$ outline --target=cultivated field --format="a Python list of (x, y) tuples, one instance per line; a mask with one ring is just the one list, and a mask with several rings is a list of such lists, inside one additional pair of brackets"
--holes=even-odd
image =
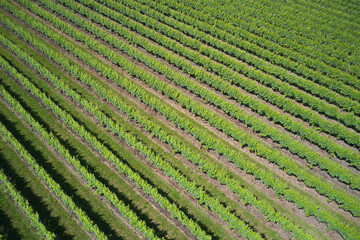
[(0, 239), (294, 239), (360, 239), (360, 2), (356, 0), (197, 0), (0, 0)]

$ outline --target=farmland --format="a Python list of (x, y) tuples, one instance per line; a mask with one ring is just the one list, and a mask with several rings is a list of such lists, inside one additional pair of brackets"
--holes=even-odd
[(0, 239), (275, 239), (360, 239), (360, 5), (358, 1), (322, 0), (317, 1), (301, 0), (282, 1), (268, 0), (173, 0), (0, 0)]

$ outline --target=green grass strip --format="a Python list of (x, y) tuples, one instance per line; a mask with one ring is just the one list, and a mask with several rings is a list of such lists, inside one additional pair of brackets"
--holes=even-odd
[[(17, 204), (25, 213), (27, 217), (30, 221), (32, 226), (39, 231), (39, 234), (46, 239), (55, 239), (55, 236), (56, 237), (54, 233), (48, 231), (41, 221), (40, 221), (38, 213), (34, 211), (30, 204), (12, 184), (7, 177), (1, 170), (0, 172), (0, 180), (1, 186), (3, 191), (6, 191)], [(3, 137), (7, 140), (8, 140), (8, 135), (10, 134), (2, 123), (0, 121), (0, 131)]]

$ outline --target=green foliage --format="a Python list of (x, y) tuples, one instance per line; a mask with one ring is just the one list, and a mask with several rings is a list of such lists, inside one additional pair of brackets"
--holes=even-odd
[[(272, 186), (277, 193), (283, 194), (288, 200), (296, 203), (298, 207), (307, 209), (311, 204), (304, 200), (303, 197), (298, 195), (296, 191), (290, 189), (279, 181), (274, 181), (274, 177), (270, 173), (265, 174), (261, 171), (253, 164), (243, 160), (240, 154), (229, 149), (226, 144), (222, 144), (212, 140), (207, 134), (195, 129), (188, 123), (184, 126), (175, 114), (172, 119), (176, 119), (175, 123), (185, 129), (185, 128), (194, 136), (210, 148), (214, 149), (220, 154), (222, 154), (232, 161), (238, 166), (262, 181), (266, 186)], [(196, 114), (203, 114), (200, 106), (173, 89), (150, 74), (145, 72), (130, 62), (116, 55), (112, 54), (103, 46), (73, 28), (69, 25), (65, 24), (52, 15), (46, 15), (47, 19), (52, 19), (55, 23), (59, 23), (59, 27), (62, 27), (74, 36), (78, 36), (80, 41), (87, 42), (88, 46), (97, 49), (102, 54), (109, 54), (109, 58), (117, 64), (124, 67), (133, 75), (142, 79), (166, 94), (171, 98), (176, 99), (184, 106), (190, 105)], [(270, 161), (274, 161), (284, 164), (288, 172), (298, 176), (298, 179), (304, 181), (309, 187), (316, 187), (321, 194), (327, 195), (330, 199), (335, 200), (339, 203), (346, 209), (357, 215), (358, 208), (356, 206), (356, 200), (338, 188), (331, 188), (331, 185), (314, 175), (290, 161), (280, 157), (277, 153), (265, 148), (261, 148), (257, 147), (257, 152), (260, 156), (267, 155)], [(35, 28), (44, 33), (50, 38), (58, 42), (66, 49), (71, 52), (91, 66), (104, 74), (101, 69), (103, 65), (98, 60), (79, 50), (78, 47), (70, 43), (61, 36), (33, 19), (28, 17), (17, 9), (14, 13), (19, 17), (24, 20)], [(344, 234), (354, 235), (354, 230), (342, 223), (334, 220), (328, 212), (320, 211), (314, 214), (320, 221), (324, 221), (333, 226), (340, 232)], [(144, 89), (129, 89), (129, 82), (124, 82), (116, 81), (116, 72), (105, 72), (107, 77), (136, 95), (143, 101), (147, 101), (148, 97), (139, 97)], [(214, 115), (209, 115), (204, 119), (215, 122), (223, 128), (223, 121), (219, 121)], [(155, 109), (168, 117), (172, 112), (168, 110), (163, 111), (163, 106)], [(159, 106), (159, 101), (155, 101), (148, 105), (154, 107)], [(255, 140), (254, 146), (259, 146)], [(243, 144), (247, 142), (241, 141)]]
[[(1, 191), (3, 190), (7, 192), (20, 208), (24, 211), (32, 226), (38, 230), (40, 235), (45, 239), (55, 239), (55, 233), (49, 232), (40, 220), (37, 212), (35, 212), (29, 203), (21, 194), (9, 180), (5, 174), (0, 170), (0, 183)], [(22, 147), (7, 130), (4, 125), (0, 121), (0, 132), (3, 137), (7, 140), (12, 142), (15, 141), (15, 147), (20, 148)], [(0, 239), (3, 239), (1, 235), (0, 234)]]
[[(154, 235), (154, 230), (147, 227), (143, 221), (138, 219), (137, 215), (127, 206), (112, 192), (81, 164), (78, 159), (72, 156), (69, 152), (51, 132), (50, 133), (41, 125), (23, 108), (19, 102), (15, 99), (2, 87), (0, 89), (0, 93), (12, 107), (16, 111), (32, 126), (35, 131), (36, 131), (53, 147), (69, 162), (89, 185), (94, 188), (96, 193), (103, 196), (117, 208), (120, 212), (129, 222), (133, 227), (138, 229), (145, 236), (150, 239), (160, 239)], [(65, 195), (60, 186), (53, 181), (43, 168), (36, 164), (35, 167), (39, 168), (39, 174), (46, 182), (50, 182), (49, 186), (68, 208), (75, 214), (86, 230), (94, 234), (97, 239), (108, 239), (79, 207), (78, 208), (69, 196)], [(33, 93), (37, 97), (56, 114), (67, 124), (71, 126), (75, 125), (78, 123), (64, 111), (59, 108), (56, 104), (37, 88), (15, 69), (4, 59), (0, 56), (0, 66), (5, 69), (24, 85), (23, 86)], [(84, 128), (83, 126), (77, 125), (78, 131), (82, 131), (83, 135), (90, 137), (93, 137)]]
[[(202, 171), (207, 172), (212, 178), (217, 178), (220, 183), (226, 185), (243, 200), (243, 203), (249, 203), (258, 208), (260, 212), (266, 216), (271, 221), (287, 226), (287, 231), (293, 231), (295, 236), (301, 236), (311, 238), (300, 229), (276, 211), (275, 209), (265, 202), (257, 199), (253, 195), (243, 188), (233, 179), (227, 175), (223, 175), (223, 170), (217, 170), (215, 166), (202, 159), (190, 149), (185, 146), (171, 135), (165, 132), (158, 127), (153, 125), (152, 121), (137, 111), (128, 106), (110, 92), (101, 87), (86, 73), (79, 67), (69, 63), (66, 57), (60, 57), (59, 54), (52, 51), (43, 44), (43, 48), (48, 50), (47, 53), (56, 61), (64, 66), (72, 66), (72, 68), (67, 68), (72, 74), (77, 75), (80, 80), (86, 84), (92, 87), (94, 91), (118, 108), (155, 135), (161, 140), (169, 144), (173, 150), (183, 154), (184, 157), (192, 162), (201, 166)], [(78, 95), (65, 84), (50, 74), (47, 70), (9, 41), (0, 36), (0, 41), (4, 44), (11, 50), (15, 52), (18, 56), (26, 61), (43, 75), (49, 79), (55, 86), (59, 88), (79, 103), (88, 104)], [(101, 119), (109, 121), (106, 116), (102, 115)], [(171, 212), (173, 217), (178, 217), (175, 213)], [(192, 187), (196, 187), (196, 183), (192, 183)], [(113, 132), (119, 135), (119, 130)], [(194, 194), (198, 195), (195, 191)]]
[[(129, 1), (122, 4), (107, 0), (99, 1), (117, 11), (112, 10), (91, 0), (78, 0), (85, 5), (111, 18), (220, 76), (215, 77), (198, 67), (137, 35), (79, 4), (66, 0), (57, 0), (68, 7), (123, 37), (132, 44), (143, 48), (150, 53), (163, 59), (262, 115), (307, 140), (359, 168), (360, 164), (359, 156), (347, 149), (322, 136), (316, 131), (302, 125), (241, 93), (231, 84), (235, 84), (317, 127), (321, 130), (344, 140), (349, 144), (359, 147), (360, 143), (356, 133), (349, 131), (341, 125), (325, 120), (313, 111), (293, 104), (287, 97), (302, 103), (359, 131), (359, 120), (360, 108), (358, 91), (310, 69), (326, 66), (322, 71), (336, 78), (342, 78), (333, 68), (314, 61), (310, 58), (297, 65), (292, 61), (303, 57), (268, 41), (264, 41), (265, 50), (258, 46), (262, 39), (238, 29), (224, 22), (218, 22), (222, 27), (212, 27), (209, 22), (198, 19), (211, 19), (209, 15), (189, 16), (178, 12), (187, 8), (177, 3), (154, 4), (146, 0), (138, 0), (148, 6)], [(135, 83), (119, 74), (113, 69), (61, 35), (6, 1), (1, 1), (1, 5), (17, 17), (55, 42), (107, 78), (111, 80), (199, 140), (206, 149), (213, 149), (262, 182), (304, 210), (306, 216), (315, 216), (320, 221), (326, 222), (329, 229), (335, 229), (348, 239), (355, 239), (357, 232), (353, 227), (337, 219), (338, 214), (320, 208), (319, 202), (301, 194), (286, 182), (268, 170), (263, 170), (221, 139), (217, 138), (194, 123)], [(35, 4), (22, 0), (17, 1), (53, 25), (122, 68), (129, 74), (140, 79), (155, 89), (186, 108), (258, 155), (278, 165), (288, 173), (337, 203), (355, 216), (360, 216), (357, 199), (301, 165), (294, 162), (279, 151), (271, 148), (258, 139), (234, 126), (230, 122), (144, 70), (69, 24)], [(52, 1), (40, 0), (42, 4), (115, 47), (181, 86), (221, 109), (235, 119), (243, 122), (264, 137), (269, 137), (295, 154), (306, 159), (310, 166), (318, 166), (355, 189), (360, 190), (360, 178), (330, 159), (321, 156), (275, 128), (271, 127), (203, 88), (198, 84), (108, 33)], [(284, 230), (291, 231), (294, 238), (307, 239), (312, 237), (283, 216), (264, 201), (259, 200), (226, 174), (201, 158), (176, 139), (103, 88), (78, 66), (71, 64), (67, 57), (49, 48), (29, 32), (17, 26), (1, 13), (3, 23), (91, 88), (98, 94), (137, 122), (153, 135), (170, 145), (174, 153), (180, 153), (187, 159), (200, 166), (201, 170), (217, 180), (239, 196), (244, 204), (252, 204), (270, 221), (280, 224)], [(252, 230), (244, 221), (235, 216), (215, 198), (208, 194), (143, 143), (60, 80), (1, 35), (0, 41), (96, 118), (101, 124), (124, 140), (130, 146), (145, 156), (155, 165), (162, 170), (208, 209), (215, 213), (239, 233), (247, 238), (260, 239), (260, 235)], [(210, 238), (197, 224), (135, 173), (66, 112), (62, 110), (45, 95), (2, 60), (2, 65), (70, 127), (89, 143), (106, 159), (115, 164), (120, 172), (125, 174), (189, 229), (193, 235), (201, 239)], [(89, 173), (84, 172), (91, 186), (116, 204), (122, 214), (147, 238), (157, 238), (144, 222), (139, 222), (136, 215), (131, 213)], [(340, 112), (339, 108), (300, 91), (292, 85), (355, 113)], [(250, 79), (239, 77), (239, 72), (287, 96), (279, 96)], [(253, 69), (223, 54), (224, 52), (249, 63), (260, 70)], [(276, 65), (293, 70), (310, 80), (291, 74)], [(59, 152), (67, 153), (53, 141)], [(353, 77), (346, 83), (356, 85)], [(334, 93), (339, 91), (352, 100)], [(277, 55), (277, 50), (291, 59)], [(64, 155), (71, 160), (77, 162), (71, 155)], [(222, 51), (215, 50), (201, 43), (207, 44)], [(261, 56), (264, 60), (256, 58), (252, 54)], [(311, 81), (320, 83), (327, 87), (319, 86)], [(275, 64), (266, 64), (267, 60)], [(325, 61), (331, 61), (324, 56)], [(209, 57), (202, 57), (200, 53)]]
[[(312, 130), (305, 128), (302, 124), (294, 122), (290, 117), (282, 115), (266, 105), (257, 101), (241, 92), (229, 83), (239, 84), (247, 90), (256, 94), (266, 100), (293, 114), (296, 117), (306, 116), (306, 120), (320, 127), (320, 129), (342, 139), (351, 145), (360, 146), (360, 141), (356, 133), (349, 131), (342, 126), (323, 119), (318, 114), (314, 114), (312, 110), (305, 110), (304, 108), (294, 105), (290, 100), (276, 94), (269, 92), (267, 88), (259, 86), (247, 79), (240, 78), (238, 75), (216, 63), (210, 61), (204, 57), (200, 57), (199, 53), (186, 49), (172, 40), (162, 36), (155, 31), (142, 26), (136, 22), (127, 20), (123, 15), (115, 11), (112, 11), (93, 1), (86, 1), (87, 5), (119, 22), (167, 47), (175, 52), (180, 54), (192, 61), (203, 65), (209, 70), (217, 73), (231, 83), (224, 82), (220, 79), (209, 74), (174, 55), (152, 44), (140, 37), (117, 25), (105, 18), (94, 14), (90, 11), (72, 2), (60, 0), (65, 4), (73, 9), (75, 9), (88, 18), (99, 23), (115, 32), (126, 39), (131, 43), (142, 47), (149, 52), (161, 58), (178, 67), (203, 82), (207, 83), (219, 91), (238, 101), (240, 104), (244, 105), (261, 114), (264, 114), (268, 119), (280, 124), (293, 133), (298, 134), (303, 138), (318, 145), (331, 153), (335, 152), (339, 158), (346, 159), (355, 166), (360, 164), (359, 158), (355, 153), (334, 143), (329, 139), (324, 137)], [(105, 33), (89, 23), (76, 23), (105, 40), (130, 55), (135, 51), (120, 45), (114, 38), (108, 37)], [(338, 109), (321, 101), (322, 108), (320, 112), (324, 112), (326, 108), (332, 113), (338, 114)], [(145, 23), (154, 27), (159, 25), (157, 22), (148, 18), (139, 19)], [(143, 62), (148, 66), (153, 68), (148, 59), (141, 58), (138, 52), (135, 58)], [(356, 124), (357, 120), (353, 115), (349, 114), (345, 116), (349, 123)], [(293, 87), (291, 97), (299, 98), (301, 94)], [(279, 82), (275, 84), (277, 89), (287, 87)], [(223, 110), (236, 118), (236, 114), (231, 114), (228, 109), (219, 106)], [(310, 104), (318, 100), (308, 98), (305, 102)], [(205, 100), (217, 105), (212, 100), (213, 96), (209, 96)], [(191, 41), (184, 37), (179, 37), (184, 45), (186, 41)], [(115, 8), (118, 10), (122, 10), (125, 15), (132, 11)], [(217, 61), (221, 58), (227, 58), (222, 54), (218, 54)], [(232, 65), (237, 65), (231, 60), (224, 61)], [(133, 10), (134, 16), (138, 19), (140, 15)], [(163, 33), (169, 34), (168, 28), (164, 28)], [(212, 55), (217, 55), (216, 51), (212, 51)], [(237, 120), (249, 123), (241, 118)], [(166, 68), (163, 68), (161, 72), (163, 75)], [(62, 10), (59, 14), (66, 14)], [(74, 17), (71, 17), (72, 21), (76, 21)], [(321, 90), (321, 92), (327, 93), (328, 91)], [(111, 4), (111, 6), (119, 6), (116, 4)], [(251, 70), (247, 66), (245, 69)], [(304, 94), (307, 98), (310, 96)], [(153, 70), (159, 71), (158, 68)], [(236, 109), (233, 105), (232, 109)]]
[[(229, 6), (232, 4), (225, 1), (225, 5), (219, 5), (219, 2), (207, 1), (204, 5), (200, 1), (184, 0), (180, 2), (172, 1), (163, 1), (156, 6), (150, 5), (155, 9), (165, 14), (172, 14), (172, 17), (187, 24), (190, 20), (189, 16), (210, 24), (218, 28), (229, 32), (281, 55), (286, 56), (293, 60), (300, 62), (311, 68), (318, 66), (328, 75), (341, 80), (351, 85), (357, 82), (352, 81), (348, 74), (340, 74), (338, 68), (345, 71), (350, 70), (351, 73), (359, 76), (360, 72), (359, 66), (355, 66), (349, 69), (349, 62), (355, 62), (354, 59), (349, 59), (347, 54), (343, 53), (343, 49), (332, 49), (332, 51), (327, 50), (323, 52), (318, 49), (324, 46), (317, 42), (298, 34), (295, 36), (283, 28), (272, 25), (261, 19), (253, 17), (249, 12), (246, 12), (247, 6), (243, 6), (235, 13), (233, 8)], [(269, 41), (270, 40), (284, 47), (280, 48)], [(178, 12), (187, 13), (186, 15), (177, 13)], [(176, 10), (177, 12), (169, 10), (169, 8)], [(335, 52), (342, 52), (340, 55)], [(326, 63), (328, 66), (324, 65), (322, 62)], [(337, 57), (331, 56), (336, 54)], [(162, 5), (168, 6), (168, 8)], [(281, 51), (276, 51), (278, 49)]]

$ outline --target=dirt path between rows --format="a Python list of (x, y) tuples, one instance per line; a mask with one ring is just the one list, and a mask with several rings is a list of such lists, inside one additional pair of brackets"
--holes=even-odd
[[(258, 182), (258, 185), (262, 187), (261, 188), (265, 189), (259, 181), (252, 179), (250, 180), (253, 182)], [(298, 209), (295, 207), (297, 206), (293, 207), (292, 211), (296, 210), (301, 212), (302, 211)], [(192, 142), (196, 142), (200, 147), (200, 144), (195, 140)], [(303, 216), (304, 214), (304, 220), (307, 221), (308, 221), (308, 217), (306, 220), (304, 213)], [(276, 196), (277, 195), (273, 194), (274, 195), (274, 199), (277, 200)], [(138, 103), (143, 105), (142, 107), (144, 108), (145, 105), (142, 103)], [(191, 135), (187, 133), (186, 134), (189, 138)], [(159, 115), (159, 117), (165, 119), (163, 116)], [(148, 107), (146, 107), (149, 112), (150, 110), (150, 108)], [(223, 162), (228, 163), (230, 163), (227, 160)], [(172, 127), (173, 130), (176, 130), (176, 128)], [(128, 93), (127, 94), (128, 96), (132, 96)], [(250, 177), (252, 176), (248, 175), (246, 176)], [(170, 125), (172, 124), (168, 125), (168, 126), (172, 126)], [(234, 167), (238, 169), (236, 166)], [(118, 90), (121, 88), (116, 89)], [(313, 221), (317, 222), (316, 220)], [(124, 91), (125, 90), (121, 91), (124, 92)], [(242, 174), (240, 175), (245, 175), (243, 174)], [(197, 171), (199, 171), (198, 169)], [(240, 169), (239, 171), (241, 171)], [(285, 202), (287, 202), (286, 200)]]
[[(285, 81), (283, 81), (274, 75), (272, 74), (267, 73), (262, 70), (257, 68), (250, 64), (228, 54), (222, 51), (200, 41), (202, 46), (206, 46), (220, 54), (224, 54), (226, 55), (234, 61), (245, 64), (248, 68), (252, 69), (256, 69), (261, 72), (267, 75), (271, 75), (273, 77), (277, 80), (287, 85), (292, 86), (298, 89), (305, 94), (313, 96), (305, 91), (296, 86)], [(314, 81), (307, 79), (293, 71), (287, 69), (279, 65), (275, 64), (272, 63), (265, 59), (261, 58), (258, 56), (248, 52), (247, 50), (239, 48), (243, 51), (248, 53), (258, 60), (259, 59), (263, 60), (269, 65), (278, 67), (287, 71), (288, 74), (304, 79), (316, 84), (318, 86), (324, 86), (322, 85), (314, 82)], [(231, 46), (235, 46), (234, 45), (224, 41), (210, 34), (207, 34), (210, 36), (220, 42)], [(191, 39), (195, 39), (195, 38), (188, 35), (179, 30), (176, 29), (166, 24), (164, 25), (168, 26), (168, 27), (181, 32), (186, 38)], [(337, 107), (339, 112), (345, 113), (346, 111), (342, 110), (341, 108)], [(334, 91), (329, 90), (335, 93), (339, 96), (344, 96)], [(166, 16), (165, 17), (165, 18), (169, 19), (172, 17)], [(315, 98), (320, 99), (322, 99), (316, 96), (314, 96)], [(200, 30), (196, 28), (199, 32), (204, 32)], [(220, 64), (222, 64), (220, 62), (216, 61)], [(326, 100), (322, 100), (327, 102), (329, 102)], [(328, 77), (332, 79), (334, 78)], [(193, 28), (195, 27), (190, 26)]]
[[(31, 165), (30, 167), (24, 158), (14, 149), (12, 145), (8, 144), (14, 151), (19, 158), (26, 163), (28, 169), (38, 178), (39, 178), (41, 183), (58, 202), (61, 205), (65, 212), (66, 212), (70, 215), (73, 220), (83, 228), (82, 224), (80, 221), (73, 212), (70, 211), (60, 198), (56, 196), (56, 195), (48, 186), (42, 179), (40, 179), (34, 169), (32, 169)], [(0, 101), (7, 106), (14, 115), (16, 115), (23, 124), (45, 145), (49, 147), (48, 148), (53, 155), (60, 161), (62, 157), (51, 147), (47, 143), (36, 131), (32, 129), (31, 125), (28, 124), (18, 113), (14, 111), (10, 105), (2, 98), (4, 97), (0, 97)], [(96, 239), (94, 235), (86, 230), (84, 229), (83, 229), (86, 234), (92, 239)], [(85, 184), (86, 184), (84, 180), (81, 177), (81, 181)], [(72, 171), (72, 168), (68, 170)]]
[[(73, 104), (75, 104), (74, 101)], [(225, 228), (226, 230), (226, 225)]]
[[(203, 100), (190, 93), (183, 89), (177, 86), (163, 76), (153, 71), (141, 63), (139, 63), (120, 52), (116, 49), (105, 43), (99, 40), (110, 48), (118, 54), (124, 57), (140, 66), (145, 70), (179, 90), (186, 95), (203, 103)], [(316, 171), (316, 167), (311, 171), (313, 171), (327, 179), (327, 180), (332, 182), (338, 186), (347, 190), (350, 194), (359, 195), (359, 193), (355, 190), (350, 189), (347, 185), (340, 182), (336, 179), (332, 178), (324, 171)], [(209, 108), (230, 121), (235, 124), (243, 130), (249, 133), (253, 134), (252, 130), (246, 126), (241, 125), (237, 121), (232, 119), (223, 112), (215, 107), (211, 106), (210, 104), (206, 104), (208, 108)], [(281, 148), (278, 144), (274, 143), (270, 140), (264, 141), (271, 146), (276, 148), (284, 154), (291, 158), (296, 160), (304, 166), (308, 166), (305, 160), (295, 156), (288, 151)], [(143, 81), (139, 81), (135, 78), (131, 78), (143, 87), (155, 94), (159, 97), (161, 97), (169, 103), (172, 101), (162, 95), (158, 94), (155, 90), (150, 89)], [(119, 68), (95, 52), (91, 50), (90, 52), (103, 61), (104, 61), (119, 70)], [(174, 107), (177, 107), (177, 103), (173, 104), (170, 104)], [(208, 88), (209, 92), (214, 90), (209, 87)], [(349, 170), (357, 172), (352, 168), (348, 168)], [(184, 110), (181, 108), (177, 108), (179, 111)], [(84, 31), (78, 28), (76, 28), (80, 31)], [(343, 161), (339, 161), (339, 163), (344, 163)], [(223, 97), (224, 99), (227, 97)], [(189, 113), (185, 113), (189, 115)], [(343, 165), (345, 168), (347, 167)]]
[[(179, 221), (175, 218), (171, 218), (170, 213), (165, 210), (149, 195), (145, 194), (132, 182), (124, 175), (119, 173), (115, 166), (109, 162), (97, 153), (92, 147), (89, 143), (84, 140), (79, 136), (70, 128), (64, 125), (72, 135), (74, 137), (79, 141), (88, 147), (88, 149), (100, 159), (107, 166), (136, 191), (136, 193), (143, 197), (146, 201), (150, 203), (153, 208), (158, 210), (159, 213), (169, 220), (169, 222), (175, 226), (189, 238), (189, 239), (193, 239), (193, 237), (189, 230)], [(133, 229), (128, 222), (115, 207), (110, 203), (102, 196), (99, 196), (102, 200), (110, 209), (116, 216), (125, 221), (129, 228)], [(51, 152), (59, 157), (68, 166), (70, 171), (77, 176), (77, 172), (73, 167), (69, 165), (67, 161), (60, 156), (54, 149), (50, 147)], [(40, 104), (55, 118), (62, 124), (62, 120), (59, 118), (51, 111), (38, 99), (33, 96), (34, 99)], [(78, 104), (71, 100), (72, 105), (76, 106), (77, 110), (85, 111), (79, 108)], [(140, 239), (142, 235), (139, 231), (134, 229)], [(97, 122), (94, 117), (87, 116), (87, 118), (91, 118), (92, 122)], [(38, 77), (44, 81), (49, 82), (43, 78), (37, 73)], [(82, 178), (78, 177), (85, 185), (86, 183)], [(95, 193), (95, 190), (91, 188), (91, 192)], [(30, 66), (26, 64), (28, 68), (32, 68)], [(43, 142), (49, 146), (44, 140)], [(69, 100), (71, 98), (65, 97)], [(57, 91), (61, 94), (60, 90)]]
[[(195, 198), (194, 200), (188, 192), (181, 188), (179, 184), (174, 180), (167, 176), (164, 172), (160, 170), (154, 165), (147, 160), (147, 158), (127, 145), (125, 141), (117, 137), (106, 128), (94, 117), (87, 112), (80, 106), (69, 97), (63, 95), (64, 99), (65, 98), (75, 106), (76, 106), (77, 110), (82, 112), (84, 116), (90, 119), (100, 127), (110, 136), (111, 136), (115, 139), (117, 143), (125, 149), (132, 152), (136, 157), (137, 160), (140, 160), (144, 163), (165, 182), (169, 185), (181, 192), (186, 199), (190, 201), (193, 205), (201, 208), (205, 212), (213, 217), (218, 223), (222, 225), (224, 229), (228, 229), (228, 225), (223, 222), (217, 215), (207, 210), (202, 206), (198, 206)], [(148, 195), (143, 193), (137, 186), (126, 178), (125, 181), (134, 188), (136, 188), (139, 195), (140, 195), (152, 202), (158, 209), (168, 220), (175, 221), (177, 228), (181, 229), (186, 235), (189, 239), (193, 237), (188, 229), (179, 221), (175, 218), (171, 218), (171, 214), (167, 211), (162, 208), (152, 197)], [(118, 171), (115, 166), (104, 159), (96, 152), (92, 148), (90, 144), (86, 143), (80, 138), (78, 140), (84, 142), (88, 147), (92, 149), (94, 154), (103, 159), (104, 163), (114, 171), (118, 175), (123, 175), (118, 173)], [(115, 113), (124, 118), (129, 123), (133, 125), (138, 130), (147, 135), (151, 139), (151, 135), (144, 130), (135, 123), (128, 120), (125, 114), (120, 113), (120, 110)], [(238, 235), (234, 230), (228, 230), (233, 234)], [(161, 142), (160, 146), (165, 146), (165, 144)], [(92, 95), (98, 98), (93, 92), (92, 91)], [(54, 87), (49, 81), (48, 84)], [(107, 104), (109, 108), (112, 105)], [(166, 152), (171, 153), (171, 150)], [(154, 141), (155, 137), (151, 140)], [(61, 91), (58, 91), (60, 95)]]
[[(325, 157), (329, 157), (329, 154), (325, 151), (316, 146), (315, 146), (308, 142), (302, 139), (298, 136), (289, 132), (280, 126), (273, 123), (262, 116), (253, 112), (249, 109), (238, 104), (236, 101), (232, 100), (218, 92), (214, 91), (214, 89), (210, 87), (205, 84), (200, 84), (208, 90), (213, 92), (224, 99), (229, 100), (238, 107), (250, 114), (252, 114), (261, 119), (269, 125), (283, 131), (287, 132), (290, 136), (313, 150), (318, 152), (321, 155)], [(348, 167), (347, 163), (336, 158), (334, 160), (336, 161), (344, 167), (356, 174), (360, 172), (352, 167)], [(151, 55), (153, 57), (164, 64), (176, 71), (180, 70), (176, 68), (163, 60), (158, 58)], [(125, 40), (112, 33), (108, 30), (104, 28), (99, 25), (96, 25), (110, 34), (120, 39)], [(148, 55), (148, 53), (141, 48), (134, 47), (138, 50)], [(111, 46), (101, 41), (103, 43), (118, 53), (120, 52), (116, 49), (116, 50)], [(195, 81), (197, 80), (186, 74), (182, 74)], [(152, 44), (159, 46), (158, 44), (149, 40)], [(76, 28), (80, 31), (86, 32), (80, 28)], [(344, 145), (347, 145), (342, 142), (337, 140), (335, 140)], [(230, 119), (236, 122), (238, 122), (230, 117), (227, 119)], [(283, 149), (278, 146), (279, 151)], [(351, 149), (349, 150), (358, 151), (355, 149)], [(161, 75), (156, 75), (160, 78), (161, 78)], [(221, 110), (217, 113), (223, 113)], [(151, 71), (149, 68), (145, 70)], [(161, 79), (166, 81), (166, 78)], [(76, 14), (80, 17), (82, 15)], [(66, 22), (68, 20), (62, 19)], [(187, 61), (193, 65), (195, 64)], [(179, 56), (178, 57), (185, 59)], [(206, 71), (206, 69), (205, 72), (210, 73)], [(269, 143), (272, 141), (268, 141)], [(135, 33), (138, 35), (140, 34)], [(266, 102), (261, 101), (264, 103)], [(214, 109), (219, 110), (215, 108)], [(166, 51), (169, 52), (171, 51)], [(255, 96), (250, 96), (253, 97)], [(276, 146), (278, 145), (273, 145)]]

